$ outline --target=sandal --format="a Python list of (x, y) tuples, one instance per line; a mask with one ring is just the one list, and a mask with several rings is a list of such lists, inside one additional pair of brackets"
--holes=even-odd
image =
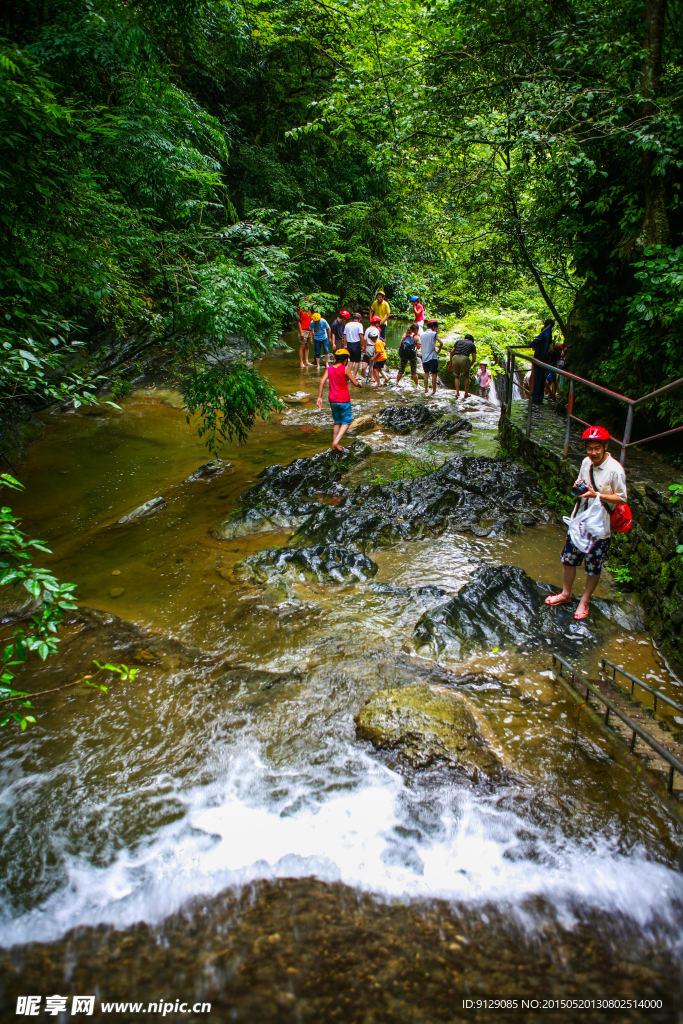
[(571, 603), (571, 598), (563, 598), (563, 594), (558, 594), (550, 595), (545, 599), (545, 603), (550, 606), (556, 606), (563, 605)]
[(574, 619), (578, 621), (588, 618), (589, 614), (589, 608), (586, 608), (582, 611), (580, 607), (579, 607), (574, 615)]

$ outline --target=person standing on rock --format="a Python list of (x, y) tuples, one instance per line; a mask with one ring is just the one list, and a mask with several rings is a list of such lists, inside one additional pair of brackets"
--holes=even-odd
[(476, 360), (476, 347), (472, 335), (468, 334), (456, 341), (451, 351), (448, 368), (453, 371), (455, 378), (456, 399), (459, 398), (460, 388), (460, 377), (464, 375), (465, 380), (464, 391), (464, 398), (468, 397), (470, 374)]
[(359, 312), (354, 312), (351, 319), (346, 325), (344, 331), (344, 336), (345, 346), (350, 356), (350, 364), (351, 368), (354, 373), (358, 371), (362, 357), (362, 347), (364, 344), (364, 336), (361, 315)]
[(338, 315), (333, 322), (330, 328), (333, 348), (333, 352), (344, 345), (344, 331), (346, 324), (350, 318), (350, 313), (345, 309), (340, 311)]
[(590, 600), (599, 583), (602, 569), (607, 559), (610, 545), (610, 515), (615, 505), (627, 502), (627, 490), (625, 472), (621, 464), (608, 453), (609, 432), (604, 427), (594, 426), (586, 429), (582, 436), (587, 451), (575, 487), (582, 483), (585, 487), (575, 510), (575, 514), (584, 510), (589, 500), (599, 499), (602, 504), (603, 527), (607, 536), (597, 540), (590, 553), (585, 554), (577, 549), (568, 533), (561, 556), (563, 567), (563, 590), (546, 598), (546, 604), (553, 606), (568, 604), (572, 601), (572, 588), (577, 568), (585, 559), (586, 585), (574, 617), (577, 621), (588, 617)]
[(308, 305), (304, 303), (298, 312), (298, 328), (300, 339), (299, 351), (300, 367), (309, 366), (313, 365), (309, 360), (310, 331), (312, 318)]
[(444, 345), (438, 334), (438, 322), (430, 319), (427, 323), (427, 327), (420, 339), (421, 353), (424, 375), (424, 392), (428, 393), (430, 373), (432, 378), (432, 393), (436, 394), (436, 389), (438, 370), (438, 355)]
[(419, 386), (417, 371), (417, 355), (420, 350), (419, 331), (419, 325), (416, 322), (407, 329), (402, 338), (399, 347), (400, 369), (395, 383), (399, 384), (405, 371), (406, 365), (410, 362), (410, 370), (412, 378), (416, 387)]
[(424, 330), (424, 316), (425, 314), (423, 305), (420, 301), (418, 296), (414, 295), (410, 297), (410, 301), (413, 307), (414, 321), (418, 328), (419, 335), (421, 336)]
[(319, 312), (313, 312), (312, 317), (311, 333), (313, 337), (315, 353), (316, 367), (320, 371), (320, 362), (321, 356), (324, 352), (326, 368), (329, 364), (330, 324), (323, 318)]
[(362, 382), (358, 380), (349, 365), (350, 352), (343, 348), (337, 350), (334, 354), (334, 364), (327, 368), (320, 383), (317, 404), (318, 408), (322, 409), (322, 396), (325, 383), (329, 382), (329, 400), (334, 422), (332, 448), (339, 451), (345, 451), (340, 442), (353, 420), (353, 416), (348, 386), (348, 380), (357, 388), (362, 388)]
[(391, 313), (390, 307), (385, 297), (385, 292), (380, 289), (377, 293), (376, 299), (372, 304), (370, 312), (372, 316), (378, 316), (380, 319), (380, 327), (379, 325), (380, 337), (384, 340), (386, 337), (386, 325)]

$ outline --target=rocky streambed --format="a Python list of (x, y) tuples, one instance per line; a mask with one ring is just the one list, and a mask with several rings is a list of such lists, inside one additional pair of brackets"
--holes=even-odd
[[(268, 371), (283, 393), (300, 395), (277, 422), (259, 427), (251, 444), (211, 470), (174, 405), (135, 397), (102, 418), (51, 421), (25, 476), (49, 498), (52, 518), (27, 524), (55, 548), (51, 567), (82, 587), (82, 608), (68, 626), (60, 658), (19, 670), (20, 682), (35, 691), (82, 676), (95, 657), (136, 666), (137, 678), (100, 694), (80, 684), (45, 701), (28, 736), (3, 730), (0, 749), (4, 782), (1, 923), (5, 1011), (22, 991), (98, 992), (101, 999), (207, 998), (225, 1020), (454, 1020), (470, 995), (521, 997), (542, 978), (554, 995), (639, 994), (663, 1001), (646, 1018), (668, 1020), (678, 989), (672, 970), (682, 918), (683, 888), (676, 867), (679, 833), (591, 723), (581, 721), (552, 676), (548, 650), (558, 648), (590, 674), (604, 653), (675, 686), (644, 630), (638, 607), (604, 588), (589, 621), (575, 624), (570, 609), (547, 609), (543, 598), (559, 580), (557, 560), (562, 538), (532, 473), (491, 451), (487, 402), (409, 399), (409, 390), (367, 395), (354, 411), (379, 423), (340, 454), (321, 450), (314, 404), (301, 397), (306, 386), (284, 357)], [(159, 495), (165, 500), (120, 526), (120, 520)], [(398, 406), (384, 425), (381, 409)]]

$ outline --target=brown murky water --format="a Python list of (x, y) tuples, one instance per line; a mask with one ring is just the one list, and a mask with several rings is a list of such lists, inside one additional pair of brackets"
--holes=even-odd
[[(218, 477), (184, 483), (207, 456), (172, 387), (140, 389), (104, 415), (48, 413), (44, 438), (31, 448), (20, 474), (27, 491), (13, 501), (30, 535), (45, 538), (55, 553), (44, 561), (62, 578), (76, 582), (81, 603), (105, 614), (69, 627), (60, 660), (30, 667), (20, 681), (33, 691), (83, 673), (93, 656), (132, 661), (140, 668), (135, 683), (113, 683), (107, 696), (78, 688), (40, 702), (38, 725), (23, 736), (8, 728), (0, 736), (3, 773), (0, 921), (2, 943), (51, 942), (7, 955), (6, 1007), (29, 984), (65, 993), (96, 985), (101, 999), (153, 999), (155, 988), (182, 999), (185, 985), (213, 1000), (220, 1020), (484, 1020), (485, 1011), (456, 1005), (458, 998), (528, 994), (535, 999), (545, 977), (554, 996), (661, 998), (661, 1010), (623, 1009), (616, 1020), (672, 1020), (680, 986), (673, 965), (679, 947), (683, 883), (676, 867), (682, 835), (599, 731), (582, 720), (551, 676), (548, 652), (480, 651), (457, 663), (416, 658), (409, 638), (431, 598), (410, 588), (433, 585), (454, 594), (481, 564), (516, 564), (541, 581), (558, 582), (562, 530), (547, 522), (510, 539), (448, 534), (372, 554), (380, 569), (373, 582), (341, 586), (291, 581), (282, 591), (235, 582), (230, 568), (250, 552), (287, 541), (282, 533), (219, 542), (208, 534), (264, 466), (316, 453), (330, 442), (329, 414), (315, 408), (316, 370), (301, 372), (293, 353), (281, 350), (261, 364), (289, 405), (272, 423), (257, 425), (247, 445), (224, 453), (229, 464)], [(475, 786), (446, 771), (405, 773), (355, 738), (353, 715), (375, 690), (427, 678), (460, 687), (509, 772), (504, 786)], [(593, 677), (604, 654), (680, 699), (681, 693), (627, 601), (596, 644), (575, 644), (574, 661)], [(432, 454), (495, 454), (497, 409), (474, 398), (456, 408), (474, 421), (474, 431)], [(416, 441), (375, 430), (367, 436), (375, 453), (354, 475), (386, 473), (395, 457), (420, 450)], [(379, 393), (365, 389), (353, 404), (357, 415), (397, 399), (395, 387)], [(122, 516), (158, 495), (167, 503), (148, 517), (119, 526)], [(446, 392), (434, 402), (454, 406)], [(619, 602), (607, 585), (599, 593)]]

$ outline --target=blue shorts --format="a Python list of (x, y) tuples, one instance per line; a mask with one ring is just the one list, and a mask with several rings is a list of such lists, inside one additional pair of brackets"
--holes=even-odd
[(387, 324), (385, 323), (380, 326), (380, 337), (382, 340), (386, 340), (386, 336)]
[(329, 351), (329, 345), (327, 337), (320, 339), (314, 338), (315, 357), (318, 359), (321, 357), (321, 351), (328, 355)]
[(352, 408), (350, 402), (344, 403), (330, 402), (331, 409), (334, 423), (338, 425), (347, 424), (351, 424), (353, 420)]
[(350, 356), (350, 362), (355, 363), (360, 363), (362, 354), (361, 346), (360, 343), (349, 343), (345, 346), (349, 352)]
[(434, 358), (423, 362), (423, 369), (425, 373), (430, 373), (434, 374), (438, 373), (439, 366), (438, 362), (438, 358)]

